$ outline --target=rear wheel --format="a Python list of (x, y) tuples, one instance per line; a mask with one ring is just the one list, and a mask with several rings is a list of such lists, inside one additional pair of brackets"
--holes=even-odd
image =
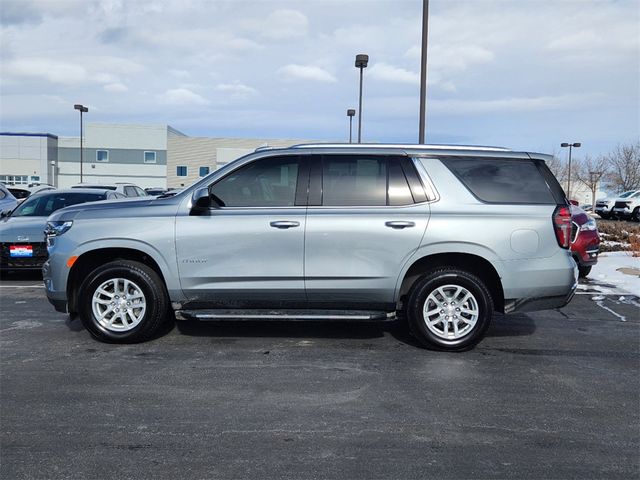
[(592, 266), (578, 266), (579, 273), (579, 277), (583, 278), (588, 276), (592, 268)]
[(102, 266), (90, 273), (81, 288), (79, 304), (82, 321), (85, 327), (94, 337), (102, 341), (120, 343), (132, 343), (146, 340), (155, 335), (166, 320), (169, 306), (167, 293), (161, 278), (153, 269), (139, 262), (124, 260), (117, 260)]
[(407, 306), (407, 317), (410, 329), (423, 346), (442, 350), (459, 351), (471, 348), (481, 340), (491, 321), (493, 309), (493, 302), (490, 294), (483, 281), (473, 274), (454, 267), (443, 267), (428, 273), (416, 281), (409, 295)]

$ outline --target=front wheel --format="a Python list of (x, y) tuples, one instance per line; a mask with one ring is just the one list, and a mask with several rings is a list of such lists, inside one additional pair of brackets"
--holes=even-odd
[(80, 289), (79, 304), (82, 321), (86, 329), (98, 340), (117, 343), (133, 343), (146, 340), (155, 335), (166, 320), (169, 304), (165, 286), (159, 275), (151, 268), (141, 263), (127, 260), (117, 260), (99, 267), (90, 273)]
[(640, 222), (640, 207), (636, 207), (633, 212), (631, 218), (633, 220), (637, 222)]
[(407, 317), (410, 329), (414, 335), (424, 347), (442, 350), (459, 351), (471, 348), (481, 340), (490, 324), (493, 310), (492, 297), (483, 281), (469, 272), (453, 267), (443, 267), (428, 273), (416, 281), (410, 292), (407, 307)]

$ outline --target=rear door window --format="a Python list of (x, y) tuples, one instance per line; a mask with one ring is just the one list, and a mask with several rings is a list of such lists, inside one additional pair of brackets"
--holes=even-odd
[(527, 159), (449, 157), (440, 159), (467, 188), (476, 197), (482, 201), (492, 203), (525, 204), (555, 204), (556, 200), (541, 171), (533, 160)]
[(322, 179), (322, 205), (327, 206), (387, 206), (387, 162), (386, 157), (346, 156), (325, 156), (323, 160)]

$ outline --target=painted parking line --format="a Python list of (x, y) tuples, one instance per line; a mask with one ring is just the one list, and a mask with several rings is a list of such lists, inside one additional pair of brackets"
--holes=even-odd
[(42, 284), (37, 284), (33, 285), (0, 285), (0, 288), (44, 288), (44, 285)]

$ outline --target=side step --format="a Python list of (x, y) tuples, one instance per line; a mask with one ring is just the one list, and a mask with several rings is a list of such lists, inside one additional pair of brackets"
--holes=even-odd
[(179, 310), (175, 311), (176, 319), (181, 320), (209, 320), (213, 321), (226, 320), (232, 320), (236, 321), (241, 320), (275, 320), (279, 321), (294, 320), (339, 321), (387, 321), (394, 320), (396, 316), (395, 312), (375, 311), (320, 310), (241, 310), (219, 309), (211, 309), (209, 310)]

